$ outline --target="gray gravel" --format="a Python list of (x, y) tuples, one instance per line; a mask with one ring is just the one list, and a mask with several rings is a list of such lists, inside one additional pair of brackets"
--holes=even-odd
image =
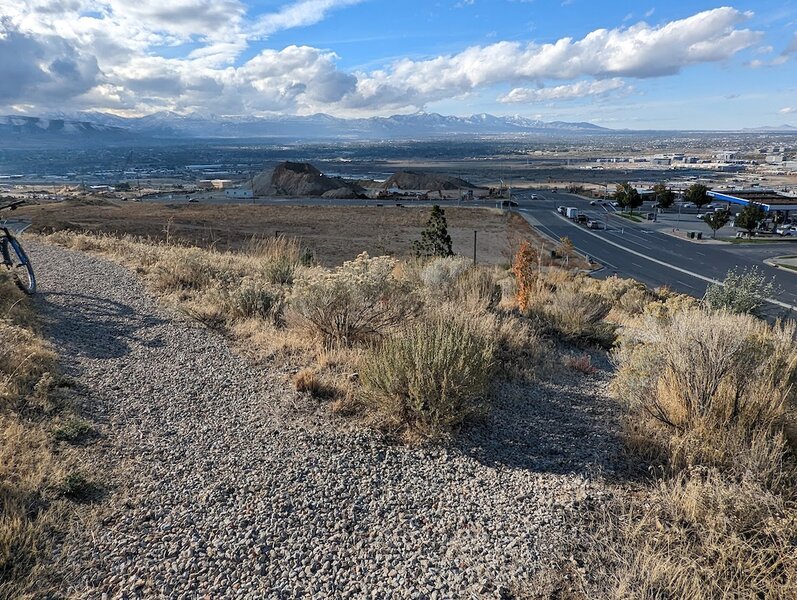
[(75, 393), (84, 412), (96, 423), (100, 438), (86, 450), (86, 468), (107, 490), (102, 501), (75, 509), (80, 523), (62, 550), (59, 564), (68, 583), (63, 594), (80, 598), (499, 598), (533, 590), (537, 576), (568, 553), (563, 544), (576, 534), (573, 516), (605, 494), (600, 471), (610, 468), (620, 444), (613, 437), (614, 413), (597, 388), (585, 391), (583, 378), (548, 385), (506, 386), (491, 417), (448, 447), (405, 448), (390, 445), (375, 433), (347, 428), (289, 388), (282, 378), (233, 354), (223, 338), (159, 307), (129, 270), (92, 256), (28, 242), (40, 282), (39, 305), (48, 335), (57, 346), (65, 373), (80, 382)]

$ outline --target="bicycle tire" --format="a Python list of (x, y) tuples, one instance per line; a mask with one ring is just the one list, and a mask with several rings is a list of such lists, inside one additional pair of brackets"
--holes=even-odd
[[(18, 240), (12, 237), (4, 238), (3, 249), (3, 257), (7, 267), (11, 272), (17, 286), (24, 292), (29, 295), (35, 294), (36, 288), (36, 282), (35, 275), (28, 257)], [(9, 245), (13, 251), (14, 255), (9, 251)]]

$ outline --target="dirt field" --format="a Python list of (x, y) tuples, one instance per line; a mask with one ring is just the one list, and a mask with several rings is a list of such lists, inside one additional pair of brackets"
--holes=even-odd
[[(388, 254), (402, 256), (409, 255), (412, 241), (419, 238), (429, 214), (429, 208), (361, 207), (317, 207), (242, 205), (168, 205), (144, 203), (113, 203), (102, 201), (73, 201), (22, 207), (13, 216), (33, 219), (32, 232), (49, 232), (62, 229), (120, 234), (126, 233), (163, 240), (177, 241), (205, 246), (215, 245), (218, 249), (238, 249), (252, 238), (279, 234), (299, 238), (314, 251), (318, 261), (325, 265), (339, 264), (366, 250), (371, 255)], [(477, 262), (508, 265), (514, 248), (524, 239), (541, 243), (537, 235), (521, 217), (494, 209), (445, 208), (446, 215), (455, 253), (471, 257), (473, 253), (473, 231), (477, 231)]]

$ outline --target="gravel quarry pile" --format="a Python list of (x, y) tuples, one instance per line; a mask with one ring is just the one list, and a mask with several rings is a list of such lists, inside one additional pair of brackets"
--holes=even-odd
[(59, 567), (67, 583), (62, 594), (78, 598), (522, 598), (559, 559), (569, 556), (565, 541), (576, 536), (576, 516), (606, 493), (598, 472), (610, 465), (621, 444), (612, 436), (614, 412), (597, 390), (578, 389), (578, 381), (505, 387), (490, 418), (447, 446), (408, 447), (392, 445), (376, 433), (350, 425), (330, 415), (327, 408), (300, 396), (277, 375), (232, 353), (225, 339), (159, 306), (131, 272), (111, 262), (61, 248), (28, 243), (41, 286), (37, 301), (46, 333), (60, 354), (63, 372), (77, 382), (73, 392), (85, 416), (96, 424), (97, 440), (88, 448), (86, 471), (104, 492), (97, 501), (76, 508), (75, 529), (60, 552)]

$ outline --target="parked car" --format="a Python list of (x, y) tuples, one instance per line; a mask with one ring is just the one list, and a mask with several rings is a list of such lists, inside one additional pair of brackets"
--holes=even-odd
[(619, 208), (621, 206), (620, 203), (615, 201), (616, 202), (612, 202), (611, 205), (612, 206), (616, 208)]
[(593, 220), (588, 220), (586, 224), (587, 228), (592, 229), (600, 229), (601, 225), (599, 221)]
[(530, 199), (535, 200), (538, 198), (536, 194), (531, 194)]
[(781, 227), (777, 228), (776, 233), (782, 236), (792, 236), (797, 235), (797, 226), (789, 226), (785, 227)]
[(503, 200), (500, 205), (504, 208), (510, 208), (519, 206), (517, 202), (516, 201), (508, 200)]
[(576, 221), (579, 223), (585, 224), (589, 221), (588, 220), (587, 216), (583, 214), (578, 214), (576, 217)]
[(598, 203), (594, 200), (593, 200), (589, 202), (591, 206), (596, 206), (597, 204)]
[(565, 215), (566, 213), (566, 207), (564, 206), (560, 206), (557, 208), (557, 212), (562, 215)]

